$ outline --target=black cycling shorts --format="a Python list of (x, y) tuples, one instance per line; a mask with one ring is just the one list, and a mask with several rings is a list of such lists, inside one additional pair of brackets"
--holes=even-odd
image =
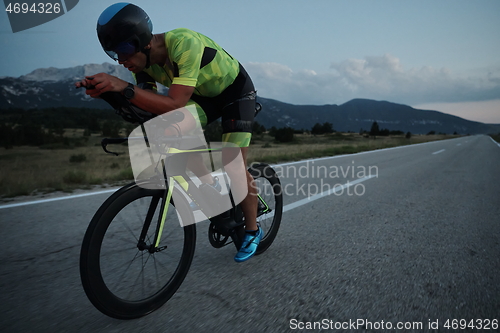
[(248, 147), (250, 143), (252, 132), (252, 127), (255, 113), (256, 103), (256, 92), (252, 80), (240, 63), (240, 71), (233, 83), (229, 86), (220, 94), (214, 97), (206, 97), (193, 94), (191, 98), (191, 104), (195, 103), (198, 107), (202, 109), (205, 117), (199, 114), (202, 125), (209, 124), (220, 118), (223, 131), (222, 141), (233, 143), (240, 147)]

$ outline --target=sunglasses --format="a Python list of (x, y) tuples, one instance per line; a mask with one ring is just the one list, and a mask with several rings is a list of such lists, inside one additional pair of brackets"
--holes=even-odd
[(118, 43), (117, 47), (112, 50), (107, 50), (105, 51), (113, 60), (122, 62), (127, 60), (132, 56), (138, 51), (136, 46), (135, 43), (131, 42), (123, 42), (119, 44)]

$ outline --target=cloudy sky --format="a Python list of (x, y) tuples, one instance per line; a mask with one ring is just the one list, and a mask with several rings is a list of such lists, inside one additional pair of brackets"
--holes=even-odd
[[(133, 2), (146, 10), (152, 18), (155, 34), (179, 27), (187, 27), (205, 34), (218, 42), (244, 65), (252, 77), (260, 96), (297, 104), (342, 104), (353, 98), (368, 98), (405, 104), (420, 108), (439, 110), (469, 119), (500, 124), (500, 0), (418, 0), (304, 0), (184, 1), (137, 0)], [(95, 31), (96, 19), (105, 8), (116, 1), (100, 0), (81, 0), (73, 9), (57, 19), (22, 32), (12, 33), (6, 12), (0, 13), (0, 76), (18, 76), (26, 74), (37, 68), (50, 67), (64, 68), (91, 63), (112, 62), (100, 48)]]

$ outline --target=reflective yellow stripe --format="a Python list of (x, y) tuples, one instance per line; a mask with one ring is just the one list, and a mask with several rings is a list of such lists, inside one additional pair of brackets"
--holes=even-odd
[(188, 153), (196, 152), (200, 153), (213, 151), (215, 149), (195, 149), (189, 150), (191, 149), (185, 150), (183, 150), (175, 148), (168, 148), (167, 153), (171, 154)]
[(223, 143), (231, 143), (239, 147), (248, 147), (250, 144), (252, 133), (244, 132), (234, 132), (232, 133), (226, 133), (222, 135), (222, 139)]
[(168, 182), (169, 186), (169, 187), (167, 195), (164, 203), (163, 212), (161, 220), (160, 225), (158, 236), (156, 240), (155, 247), (159, 247), (161, 237), (165, 223), (166, 218), (168, 211), (170, 201), (172, 196), (174, 185), (173, 179), (171, 177)]
[(196, 120), (198, 120), (200, 125), (204, 128), (207, 124), (207, 117), (204, 111), (195, 101), (191, 100), (190, 99), (186, 105), (186, 107)]
[(188, 191), (189, 185), (187, 181), (181, 176), (175, 176), (173, 177), (185, 191)]

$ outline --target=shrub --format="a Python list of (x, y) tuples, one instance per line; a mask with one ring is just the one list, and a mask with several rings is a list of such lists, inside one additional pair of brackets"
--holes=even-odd
[(133, 171), (131, 167), (128, 167), (128, 168), (121, 170), (118, 175), (118, 180), (130, 180), (134, 179), (134, 176)]
[(68, 184), (83, 184), (86, 182), (87, 176), (85, 172), (81, 171), (75, 171), (71, 170), (65, 173), (63, 177), (63, 181)]
[(80, 163), (86, 161), (87, 159), (85, 154), (79, 154), (77, 155), (71, 155), (69, 161), (69, 162), (74, 163)]

